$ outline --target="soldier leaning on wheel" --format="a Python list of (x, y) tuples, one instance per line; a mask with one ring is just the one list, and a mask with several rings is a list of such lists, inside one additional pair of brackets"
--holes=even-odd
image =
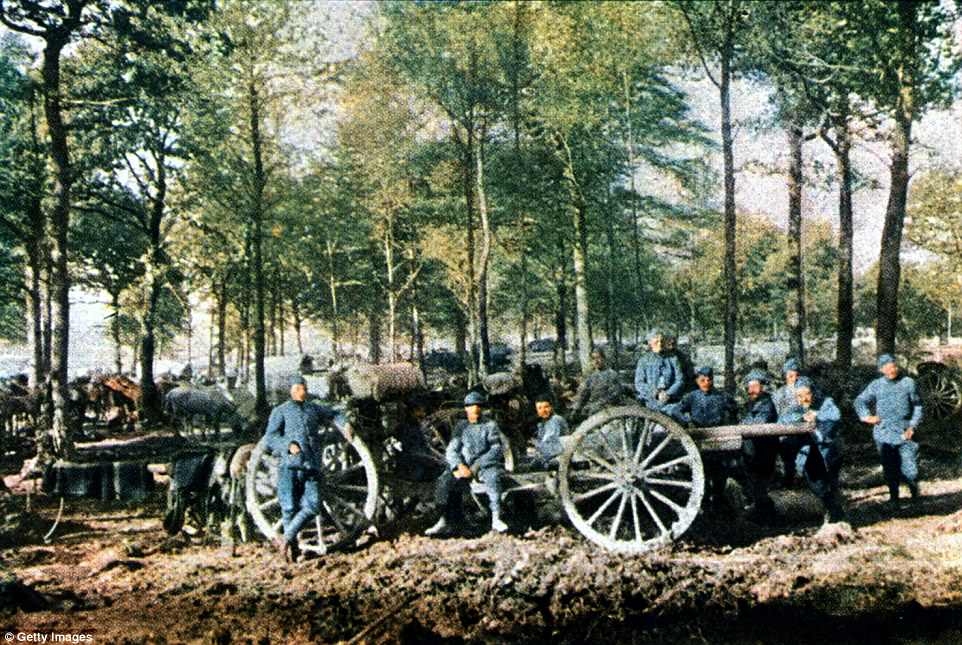
[(569, 427), (567, 421), (560, 415), (555, 412), (552, 397), (549, 393), (541, 393), (535, 397), (535, 406), (538, 419), (535, 436), (535, 455), (525, 460), (514, 472), (546, 470), (557, 468), (558, 459), (564, 448), (561, 437), (569, 434)]
[(575, 416), (584, 415), (589, 416), (607, 407), (619, 404), (624, 396), (624, 389), (616, 371), (612, 369), (606, 368), (606, 356), (603, 350), (596, 347), (591, 353), (591, 358), (593, 370), (582, 382), (577, 392), (571, 412)]
[(914, 503), (919, 499), (917, 456), (919, 447), (913, 439), (916, 428), (922, 420), (923, 408), (914, 380), (910, 377), (901, 375), (895, 357), (890, 354), (882, 354), (878, 360), (878, 368), (882, 375), (870, 383), (854, 401), (854, 408), (862, 422), (873, 425), (873, 437), (879, 454), (884, 475), (890, 494), (889, 504), (893, 510), (898, 510), (900, 479), (905, 479)]
[(460, 421), (454, 430), (445, 454), (447, 466), (437, 481), (437, 502), (442, 511), (441, 519), (424, 533), (430, 536), (449, 535), (460, 532), (463, 526), (463, 495), (473, 478), (483, 482), (489, 501), (492, 518), (492, 530), (504, 533), (508, 528), (500, 516), (501, 479), (505, 466), (499, 430), (495, 421), (481, 416), (482, 408), (486, 401), (483, 395), (477, 392), (469, 392), (464, 401), (466, 419)]
[(274, 545), (283, 559), (290, 562), (296, 560), (298, 555), (297, 537), (302, 528), (320, 511), (320, 498), (317, 478), (321, 464), (320, 459), (326, 436), (331, 431), (326, 427), (336, 416), (331, 409), (307, 400), (307, 387), (304, 378), (298, 375), (291, 380), (290, 391), (290, 400), (275, 407), (271, 412), (265, 432), (271, 453), (280, 457), (277, 482), (277, 494), (282, 514), (283, 535), (275, 539)]
[[(817, 391), (811, 379), (803, 376), (798, 378), (795, 384), (797, 405), (789, 409), (779, 417), (779, 423), (796, 424), (815, 424), (812, 433), (803, 437), (795, 462), (797, 475), (804, 477), (810, 489), (825, 507), (825, 523), (844, 520), (844, 512), (840, 503), (839, 482), (842, 443), (838, 431), (838, 425), (841, 420), (841, 413), (833, 400)], [(799, 435), (784, 438), (793, 439)]]
[(685, 386), (682, 366), (676, 356), (668, 356), (664, 350), (664, 334), (656, 330), (649, 333), (646, 338), (651, 351), (642, 355), (637, 362), (634, 381), (637, 398), (648, 408), (659, 411), (670, 412), (672, 404), (678, 401)]
[[(698, 388), (684, 395), (679, 403), (671, 412), (671, 416), (683, 424), (690, 424), (699, 428), (714, 427), (733, 423), (737, 410), (736, 402), (725, 392), (714, 388), (713, 367), (701, 366), (695, 372), (695, 381)], [(723, 496), (725, 484), (730, 474), (735, 474), (735, 465), (728, 457), (705, 454), (703, 458), (706, 474), (706, 496), (709, 506), (721, 506), (726, 502)]]
[[(743, 440), (743, 457), (746, 473), (751, 486), (753, 506), (749, 516), (755, 521), (762, 523), (770, 523), (775, 520), (775, 506), (768, 493), (769, 485), (774, 475), (775, 461), (779, 451), (779, 437), (772, 436), (747, 439)], [(744, 425), (754, 425), (776, 423), (778, 416), (771, 395), (764, 390), (768, 380), (766, 373), (755, 368), (746, 377), (747, 402), (739, 424)]]

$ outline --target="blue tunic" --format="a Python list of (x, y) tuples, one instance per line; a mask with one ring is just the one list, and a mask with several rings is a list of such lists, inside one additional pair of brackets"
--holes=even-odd
[(762, 392), (758, 397), (747, 402), (745, 411), (740, 421), (741, 425), (752, 425), (773, 423), (777, 421), (778, 415), (771, 396), (766, 392)]
[(776, 390), (772, 397), (772, 401), (779, 416), (798, 404), (795, 392), (795, 386), (786, 384)]
[(712, 388), (707, 393), (699, 389), (688, 393), (684, 396), (675, 411), (675, 416), (684, 422), (690, 421), (697, 427), (713, 427), (727, 424), (731, 422), (735, 415), (736, 408), (734, 400), (725, 392)]
[(636, 366), (634, 384), (639, 399), (649, 407), (659, 408), (663, 405), (657, 401), (657, 394), (660, 389), (668, 393), (669, 401), (677, 401), (685, 386), (683, 369), (677, 356), (673, 355), (668, 356), (649, 352), (640, 357)]
[(504, 460), (499, 429), (495, 421), (481, 418), (477, 423), (471, 423), (464, 419), (459, 422), (452, 433), (452, 438), (446, 449), (445, 458), (450, 470), (454, 470), (460, 464), (466, 464), (475, 475), (484, 470), (493, 468), (499, 470), (504, 468)]
[(624, 388), (617, 373), (612, 368), (593, 372), (585, 378), (578, 390), (572, 410), (577, 414), (583, 409), (587, 415), (591, 415), (609, 406), (618, 404), (623, 396)]
[[(268, 437), (269, 446), (272, 453), (281, 456), (283, 465), (300, 466), (316, 469), (320, 468), (321, 451), (324, 443), (321, 434), (324, 426), (332, 422), (337, 415), (331, 409), (311, 401), (300, 403), (293, 400), (288, 401), (275, 407), (271, 412), (265, 433)], [(300, 455), (290, 455), (288, 448), (291, 443), (297, 443), (302, 451)]]
[(561, 436), (568, 434), (568, 425), (565, 419), (558, 414), (554, 414), (548, 420), (542, 420), (537, 424), (536, 447), (538, 454), (542, 461), (547, 462), (561, 454), (563, 450), (563, 445), (561, 441)]
[(918, 394), (914, 380), (906, 375), (892, 380), (882, 376), (872, 381), (854, 401), (854, 408), (860, 418), (872, 416), (872, 407), (880, 420), (873, 430), (873, 436), (876, 442), (897, 445), (904, 443), (903, 432), (908, 428), (916, 428), (921, 421), (923, 414), (922, 402)]

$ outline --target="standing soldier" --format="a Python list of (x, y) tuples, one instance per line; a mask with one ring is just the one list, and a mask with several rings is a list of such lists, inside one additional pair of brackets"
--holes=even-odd
[[(743, 456), (748, 477), (751, 486), (754, 505), (750, 515), (752, 519), (761, 523), (769, 523), (775, 519), (775, 506), (768, 493), (769, 485), (774, 474), (775, 462), (779, 448), (779, 440), (777, 436), (745, 439), (743, 443)], [(746, 378), (747, 401), (740, 424), (745, 425), (769, 424), (777, 421), (778, 415), (770, 394), (764, 390), (768, 379), (766, 373), (757, 369), (751, 371)]]
[(606, 357), (604, 351), (596, 347), (591, 354), (593, 370), (583, 381), (577, 392), (572, 410), (573, 415), (578, 416), (583, 412), (587, 417), (609, 406), (617, 405), (623, 397), (624, 389), (616, 371), (612, 369), (606, 369)]
[(862, 422), (873, 425), (873, 437), (879, 454), (884, 475), (890, 494), (889, 503), (893, 510), (898, 510), (900, 478), (906, 481), (914, 503), (919, 497), (917, 459), (919, 447), (913, 439), (915, 429), (921, 421), (924, 411), (913, 378), (901, 375), (895, 356), (884, 354), (878, 358), (878, 368), (882, 375), (870, 383), (854, 401), (855, 410)]
[[(731, 423), (735, 419), (736, 405), (733, 399), (725, 392), (714, 388), (713, 379), (713, 368), (706, 366), (698, 368), (695, 373), (696, 389), (684, 395), (678, 404), (670, 414), (682, 423), (690, 423), (698, 428), (714, 427)], [(727, 457), (705, 454), (703, 458), (706, 474), (706, 496), (710, 505), (718, 506), (724, 503), (724, 488), (729, 474), (734, 466)]]
[(664, 335), (658, 330), (650, 332), (646, 338), (651, 351), (641, 356), (636, 366), (634, 382), (638, 399), (647, 407), (654, 410), (671, 412), (671, 404), (678, 401), (685, 385), (682, 367), (676, 356), (668, 356), (664, 351)]
[(331, 409), (307, 400), (307, 387), (303, 376), (297, 375), (290, 380), (290, 400), (275, 407), (271, 412), (265, 433), (269, 438), (268, 445), (272, 454), (280, 456), (277, 481), (277, 494), (282, 514), (283, 536), (275, 539), (274, 545), (286, 562), (295, 561), (298, 555), (297, 537), (301, 529), (320, 511), (320, 500), (317, 477), (320, 471), (320, 458), (324, 445), (330, 442), (334, 431), (323, 428), (337, 416)]
[(466, 419), (461, 420), (455, 428), (445, 454), (447, 466), (439, 477), (437, 487), (437, 501), (442, 510), (442, 518), (424, 534), (431, 536), (448, 535), (460, 531), (463, 524), (463, 495), (473, 479), (480, 479), (488, 496), (492, 519), (492, 530), (502, 533), (509, 529), (500, 516), (501, 479), (505, 465), (499, 429), (495, 421), (481, 416), (482, 406), (486, 401), (481, 393), (472, 390), (464, 400)]
[(695, 374), (694, 365), (690, 355), (682, 351), (677, 348), (677, 335), (673, 333), (665, 335), (664, 346), (666, 356), (673, 356), (677, 358), (681, 367), (684, 384), (682, 392), (686, 393), (696, 388), (695, 381)]
[(799, 450), (796, 459), (796, 471), (799, 476), (804, 475), (810, 489), (825, 506), (825, 522), (837, 522), (844, 519), (844, 512), (839, 501), (839, 474), (841, 463), (841, 439), (838, 434), (838, 425), (841, 419), (841, 413), (832, 399), (816, 391), (811, 380), (804, 376), (798, 378), (795, 383), (797, 405), (789, 409), (779, 417), (779, 422), (793, 424), (815, 424), (806, 442)]
[[(799, 361), (793, 357), (789, 357), (784, 363), (782, 371), (784, 378), (785, 384), (776, 390), (772, 396), (772, 400), (778, 415), (780, 416), (797, 405), (796, 391), (796, 383), (801, 373)], [(784, 483), (786, 487), (794, 486), (795, 470), (795, 462), (798, 449), (805, 442), (802, 438), (795, 436), (783, 437), (780, 443), (779, 452), (784, 470)]]

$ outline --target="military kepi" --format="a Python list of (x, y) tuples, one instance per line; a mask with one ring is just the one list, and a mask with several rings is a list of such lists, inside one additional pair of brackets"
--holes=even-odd
[(884, 366), (889, 363), (895, 363), (896, 361), (895, 357), (891, 354), (885, 353), (878, 357), (877, 366), (880, 370)]
[(475, 391), (470, 391), (467, 395), (464, 400), (464, 407), (475, 405), (483, 406), (486, 402), (483, 394), (479, 392)]

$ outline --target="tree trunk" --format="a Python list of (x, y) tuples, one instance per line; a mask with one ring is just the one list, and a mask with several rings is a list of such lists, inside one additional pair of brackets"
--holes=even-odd
[(574, 220), (575, 242), (572, 247), (575, 284), (575, 296), (576, 330), (578, 342), (578, 355), (580, 370), (584, 376), (590, 368), (590, 355), (592, 343), (589, 325), (589, 310), (587, 290), (587, 280), (588, 262), (586, 210), (583, 200), (579, 200), (574, 209)]
[(278, 294), (278, 308), (279, 352), (280, 356), (285, 356), (285, 333), (286, 319), (285, 314), (284, 299), (282, 295)]
[(467, 135), (468, 142), (462, 151), (463, 183), (466, 207), (466, 265), (468, 276), (469, 291), (468, 296), (468, 333), (470, 345), (467, 362), (469, 386), (472, 386), (478, 382), (479, 345), (477, 307), (477, 284), (475, 276), (475, 258), (474, 197), (473, 162), (472, 156), (474, 132), (468, 128)]
[(488, 214), (486, 192), (484, 185), (483, 140), (483, 132), (477, 144), (475, 153), (476, 169), (475, 177), (477, 186), (478, 210), (481, 222), (482, 246), (480, 255), (478, 277), (478, 331), (481, 353), (480, 367), (482, 376), (486, 376), (491, 369), (490, 345), (488, 327), (488, 273), (491, 250), (491, 229)]
[(560, 279), (559, 278), (556, 284), (558, 303), (558, 309), (556, 315), (556, 341), (555, 346), (554, 359), (556, 370), (564, 370), (566, 359), (565, 355), (567, 344), (567, 286), (564, 277), (564, 272), (562, 268)]
[(851, 140), (846, 110), (835, 125), (836, 141), (833, 147), (836, 158), (839, 187), (839, 248), (837, 310), (837, 332), (835, 366), (841, 373), (848, 373), (852, 364), (852, 347), (854, 331), (853, 233), (852, 172), (850, 156)]
[(398, 296), (395, 276), (393, 230), (394, 222), (393, 217), (388, 216), (385, 220), (384, 235), (382, 242), (386, 267), (386, 278), (387, 282), (386, 289), (388, 301), (388, 348), (390, 360), (395, 362), (399, 359), (397, 344), (397, 302)]
[(73, 457), (73, 439), (66, 416), (66, 407), (69, 399), (68, 381), (70, 312), (69, 292), (70, 288), (70, 276), (68, 268), (68, 237), (73, 177), (67, 135), (67, 127), (63, 120), (61, 100), (60, 59), (62, 50), (69, 40), (69, 34), (58, 38), (51, 37), (47, 40), (43, 55), (42, 72), (44, 87), (44, 109), (50, 141), (50, 151), (54, 166), (53, 206), (50, 221), (53, 238), (50, 250), (52, 269), (51, 277), (52, 305), (52, 364), (50, 372), (53, 413), (53, 434), (55, 455), (69, 459)]
[(788, 239), (790, 250), (787, 287), (790, 294), (789, 315), (789, 340), (790, 352), (803, 366), (805, 362), (804, 351), (805, 305), (802, 252), (802, 193), (803, 171), (802, 163), (803, 141), (803, 131), (798, 127), (790, 124), (787, 129), (789, 148), (788, 195), (789, 199), (788, 210)]
[[(26, 296), (28, 343), (31, 349), (32, 361), (29, 383), (30, 387), (38, 387), (44, 383), (46, 376), (43, 369), (43, 310), (41, 280), (42, 268), (42, 252), (40, 248), (42, 237), (29, 239), (27, 247), (26, 283), (28, 287)], [(42, 228), (39, 234), (42, 236)]]
[(300, 311), (300, 304), (296, 295), (292, 298), (291, 307), (296, 341), (298, 353), (302, 355), (304, 354), (302, 339), (302, 321)]
[(369, 362), (373, 364), (380, 364), (381, 356), (381, 321), (380, 310), (376, 305), (372, 305), (368, 311), (369, 341)]
[(111, 309), (112, 313), (111, 330), (112, 340), (114, 345), (115, 357), (115, 373), (119, 374), (123, 373), (122, 366), (123, 345), (121, 340), (120, 315), (120, 305), (119, 300), (120, 294), (120, 290), (115, 288), (111, 293)]
[(255, 370), (255, 408), (259, 416), (266, 417), (268, 410), (266, 394), (265, 363), (265, 286), (262, 250), (263, 244), (262, 233), (264, 214), (264, 191), (266, 187), (266, 178), (262, 156), (262, 144), (260, 126), (260, 97), (252, 79), (248, 84), (250, 113), (251, 145), (254, 164), (253, 198), (251, 212), (253, 227), (254, 294), (255, 300), (254, 338)]
[(724, 338), (724, 371), (725, 389), (731, 395), (735, 390), (735, 350), (738, 300), (736, 276), (736, 227), (735, 182), (730, 97), (731, 68), (733, 52), (733, 34), (729, 28), (722, 51), (719, 91), (721, 110), (721, 123), (724, 169), (724, 231), (725, 243), (724, 266), (725, 301)]
[(226, 350), (227, 342), (225, 337), (226, 327), (227, 297), (227, 292), (226, 277), (221, 277), (218, 285), (215, 290), (216, 299), (217, 331), (217, 353), (216, 358), (218, 371), (220, 375), (226, 375)]

